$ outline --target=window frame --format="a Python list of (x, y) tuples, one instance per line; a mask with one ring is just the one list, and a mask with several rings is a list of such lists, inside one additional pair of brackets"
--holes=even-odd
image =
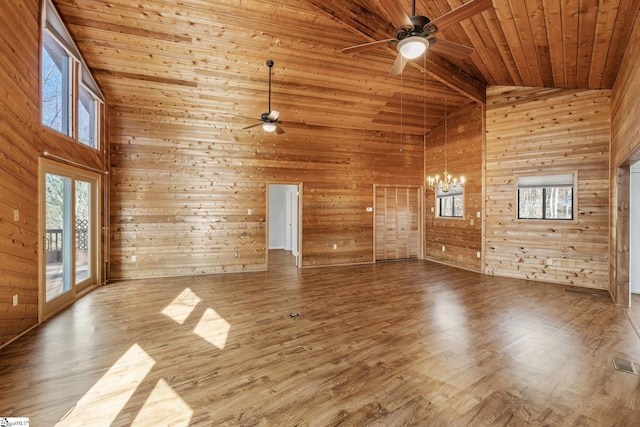
[[(42, 48), (41, 53), (42, 57), (40, 69), (41, 76), (40, 80), (41, 94), (41, 100), (40, 104), (41, 114), (41, 123), (45, 126), (58, 132), (71, 137), (73, 129), (71, 125), (73, 108), (72, 90), (73, 82), (72, 78), (73, 60), (71, 56), (58, 41), (55, 36), (48, 32), (43, 32)], [(45, 68), (45, 51), (55, 65), (59, 62), (60, 67), (56, 67), (60, 73), (60, 87), (56, 86), (56, 92), (61, 91), (55, 95), (60, 95), (61, 107), (60, 127), (51, 126), (45, 122)]]
[[(102, 121), (105, 100), (103, 96), (67, 29), (51, 0), (43, 0), (43, 8), (41, 26), (40, 61), (40, 76), (39, 80), (40, 90), (40, 122), (43, 127), (65, 135), (82, 144), (97, 151), (101, 149)], [(63, 95), (68, 98), (68, 105), (63, 107), (66, 123), (62, 126), (62, 130), (50, 126), (44, 122), (45, 109), (44, 100), (44, 80), (43, 71), (45, 46), (49, 43), (54, 43), (67, 54), (69, 63), (66, 77), (63, 74), (63, 79), (67, 80), (68, 94)], [(82, 90), (86, 90), (92, 99), (94, 109), (90, 116), (91, 122), (88, 128), (92, 128), (90, 142), (80, 138), (80, 120), (79, 116)]]
[[(520, 175), (515, 176), (515, 220), (520, 221), (577, 223), (578, 191), (578, 171), (573, 171), (563, 171), (551, 173), (544, 173)], [(547, 217), (546, 203), (548, 189), (553, 189), (556, 188), (571, 188), (571, 218), (557, 218)], [(521, 189), (542, 189), (542, 217), (520, 217), (521, 197)]]
[[(436, 217), (444, 219), (464, 219), (465, 206), (464, 193), (464, 187), (458, 184), (455, 186), (452, 185), (450, 191), (445, 193), (438, 189), (434, 192), (435, 196)], [(452, 215), (443, 215), (443, 201), (450, 198), (452, 206)], [(460, 215), (456, 215), (455, 202), (457, 197), (461, 198), (462, 205)]]
[[(78, 95), (77, 134), (77, 138), (79, 142), (91, 148), (98, 149), (100, 123), (100, 103), (92, 92), (83, 84), (78, 84)], [(89, 140), (84, 140), (81, 130), (83, 127), (83, 122), (81, 116), (82, 106), (84, 95), (85, 93), (88, 98), (88, 102), (90, 102), (91, 108), (88, 112), (90, 117), (89, 122), (89, 129), (88, 136)]]

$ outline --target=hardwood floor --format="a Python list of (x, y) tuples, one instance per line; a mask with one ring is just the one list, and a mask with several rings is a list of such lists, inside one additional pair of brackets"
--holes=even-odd
[(627, 309), (615, 306), (610, 299), (565, 291), (562, 286), (487, 276), (424, 261), (408, 261), (297, 270), (280, 251), (270, 254), (270, 272), (116, 282), (100, 288), (46, 323), (0, 351), (0, 417), (29, 417), (32, 426), (222, 425), (227, 426), (395, 426), (578, 425), (582, 426), (637, 425), (640, 415), (640, 377), (613, 369), (612, 356), (640, 362), (640, 339), (630, 323)]

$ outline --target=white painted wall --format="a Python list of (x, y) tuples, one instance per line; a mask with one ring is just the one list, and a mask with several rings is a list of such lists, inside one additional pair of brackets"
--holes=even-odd
[(269, 184), (269, 240), (268, 245), (269, 249), (283, 249), (292, 251), (293, 255), (298, 255), (298, 198), (297, 194), (298, 188), (296, 185), (275, 184)]
[(629, 259), (630, 263), (629, 280), (630, 292), (636, 294), (640, 294), (640, 162), (636, 162), (631, 168), (630, 184), (630, 232), (629, 236), (630, 240), (630, 248)]

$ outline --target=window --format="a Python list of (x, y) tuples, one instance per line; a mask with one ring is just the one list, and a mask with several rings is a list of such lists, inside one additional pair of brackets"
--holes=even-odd
[(78, 109), (78, 140), (83, 143), (93, 148), (97, 148), (96, 142), (97, 136), (97, 101), (90, 92), (82, 85), (79, 86)]
[(42, 65), (42, 123), (47, 126), (67, 135), (70, 135), (70, 73), (70, 62), (69, 57), (66, 52), (55, 40), (50, 34), (45, 33), (43, 42)]
[(574, 173), (567, 174), (546, 175), (518, 177), (518, 219), (574, 220)]
[(463, 218), (464, 209), (464, 197), (463, 188), (459, 184), (454, 186), (451, 186), (449, 192), (444, 192), (438, 188), (437, 193), (437, 213), (439, 217)]
[(80, 142), (93, 148), (98, 149), (99, 121), (100, 107), (104, 100), (99, 89), (69, 34), (65, 26), (50, 0), (46, 0), (43, 16), (43, 30), (41, 83), (42, 99), (42, 121), (44, 125), (76, 139)]

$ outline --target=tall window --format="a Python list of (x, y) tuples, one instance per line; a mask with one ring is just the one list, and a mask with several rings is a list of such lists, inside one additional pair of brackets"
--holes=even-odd
[(49, 34), (45, 32), (44, 34), (42, 58), (42, 120), (43, 124), (65, 134), (70, 135), (70, 61), (69, 56), (56, 40)]
[(100, 108), (104, 100), (99, 89), (60, 17), (52, 4), (51, 0), (45, 0), (45, 4), (43, 16), (43, 32), (41, 78), (42, 104), (42, 124), (73, 138), (84, 144), (97, 149), (98, 145)]
[(439, 189), (437, 191), (437, 204), (438, 216), (441, 217), (462, 218), (464, 211), (464, 189), (459, 185), (452, 186), (451, 186), (449, 191), (446, 193)]
[(93, 148), (97, 148), (96, 140), (97, 138), (97, 126), (98, 122), (97, 107), (97, 101), (91, 93), (85, 86), (81, 85), (79, 86), (78, 109), (78, 140), (83, 143)]
[(530, 176), (518, 177), (518, 219), (574, 220), (574, 173), (567, 174), (547, 175)]

